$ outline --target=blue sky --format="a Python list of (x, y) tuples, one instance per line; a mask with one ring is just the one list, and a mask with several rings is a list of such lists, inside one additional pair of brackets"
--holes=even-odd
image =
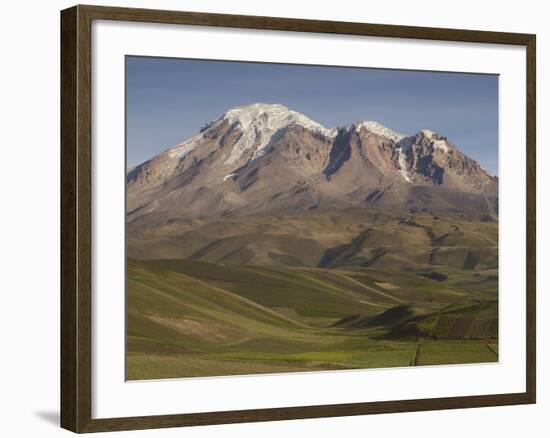
[(463, 152), (472, 157), (493, 174), (498, 175), (498, 76), (490, 75), (356, 68), (315, 66), (142, 57), (126, 57), (127, 145), (128, 165), (137, 165), (175, 144), (197, 133), (202, 125), (221, 116), (229, 108), (254, 102), (279, 103), (304, 114), (328, 128), (347, 124), (361, 120), (374, 120), (398, 132), (411, 135), (426, 127), (447, 137)]

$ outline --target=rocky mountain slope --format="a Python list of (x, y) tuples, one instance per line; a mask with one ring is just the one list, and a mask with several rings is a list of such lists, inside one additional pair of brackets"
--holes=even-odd
[(464, 154), (444, 136), (424, 129), (410, 136), (397, 133), (375, 122), (366, 121), (332, 129), (328, 129), (299, 113), (280, 105), (257, 103), (231, 109), (218, 119), (204, 126), (197, 135), (133, 168), (127, 173), (127, 219), (129, 223), (165, 223), (170, 220), (236, 217), (253, 214), (285, 214), (312, 211), (331, 211), (361, 207), (408, 213), (420, 212), (470, 215), (475, 217), (496, 216), (498, 201), (498, 179), (487, 172), (474, 160)]

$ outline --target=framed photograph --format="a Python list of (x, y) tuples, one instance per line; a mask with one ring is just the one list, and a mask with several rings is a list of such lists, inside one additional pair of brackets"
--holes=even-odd
[(535, 35), (481, 31), (86, 6), (76, 6), (61, 12), (61, 220), (61, 423), (76, 433), (535, 403)]

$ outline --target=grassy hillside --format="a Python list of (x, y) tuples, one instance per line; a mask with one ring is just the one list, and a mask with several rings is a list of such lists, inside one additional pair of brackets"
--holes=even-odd
[(342, 266), (338, 268), (263, 266), (209, 262), (185, 259), (139, 260), (129, 259), (127, 275), (127, 378), (131, 380), (177, 377), (225, 375), (455, 363), (488, 362), (498, 360), (496, 305), (497, 278), (495, 269), (465, 269), (440, 266), (439, 271), (446, 277), (442, 282), (426, 276), (424, 270), (378, 267)]

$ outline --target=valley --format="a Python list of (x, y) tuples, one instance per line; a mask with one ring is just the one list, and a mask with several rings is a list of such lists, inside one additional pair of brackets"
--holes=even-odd
[(241, 265), (223, 265), (178, 259), (163, 260), (128, 261), (127, 376), (128, 380), (283, 372), (411, 366), (463, 363), (492, 362), (498, 360), (498, 323), (495, 270), (476, 272), (443, 269), (448, 278), (444, 285), (413, 273), (395, 272), (372, 268), (342, 269), (262, 267)]

